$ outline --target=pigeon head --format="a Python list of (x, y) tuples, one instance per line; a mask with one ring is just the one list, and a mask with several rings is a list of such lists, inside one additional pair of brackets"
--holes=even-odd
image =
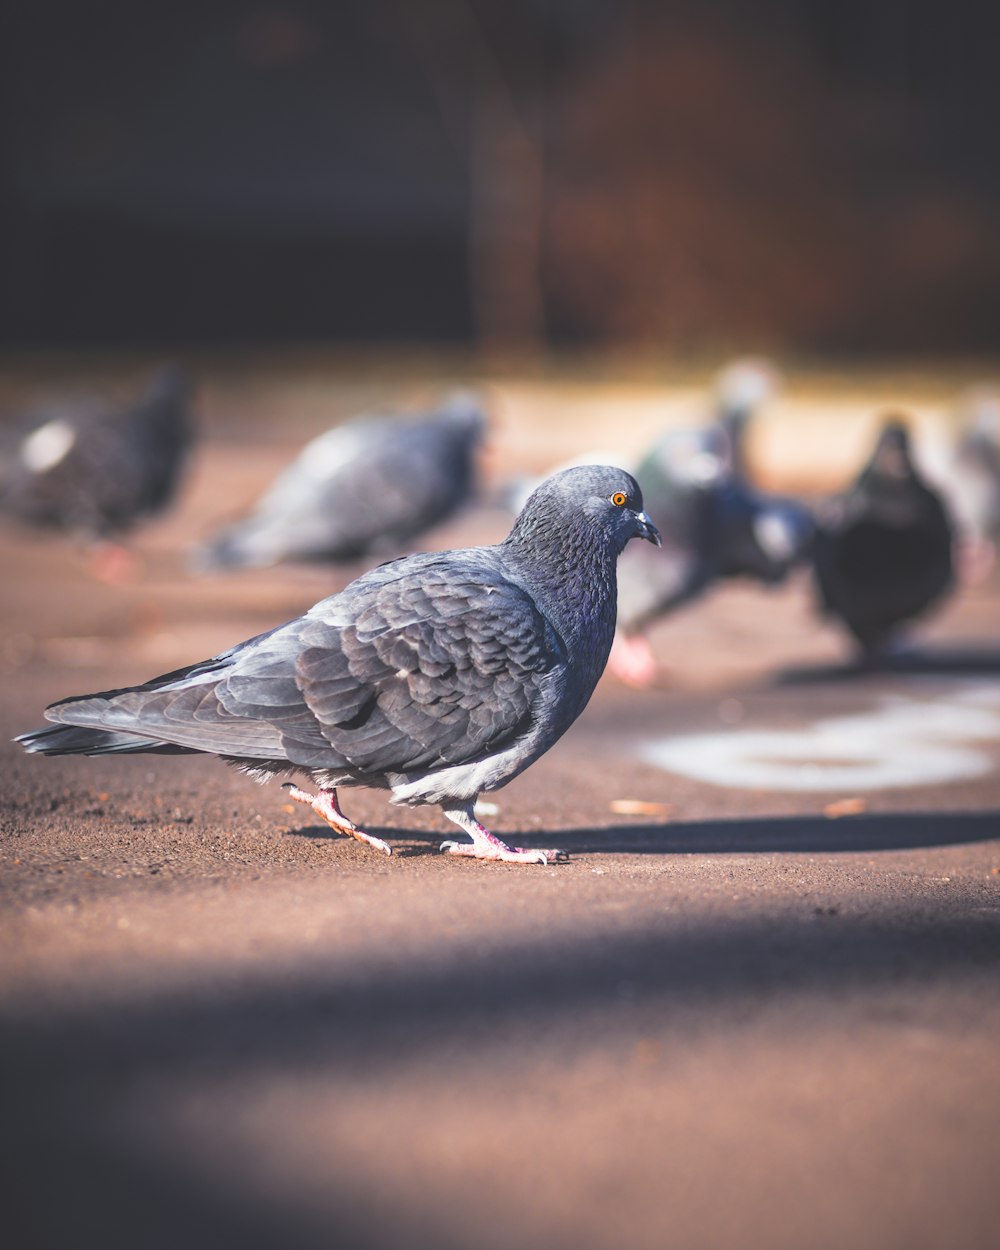
[(191, 379), (185, 370), (176, 364), (167, 364), (159, 368), (151, 379), (148, 389), (148, 398), (155, 402), (164, 401), (175, 403), (183, 403), (189, 399), (193, 389)]
[(482, 439), (487, 432), (488, 422), (486, 405), (481, 395), (473, 390), (462, 389), (451, 391), (445, 396), (438, 415), (456, 428), (465, 430), (476, 439)]
[(980, 439), (985, 443), (1000, 444), (1000, 388), (989, 384), (983, 384), (970, 387), (958, 398), (957, 411), (961, 427), (970, 435)]
[(911, 453), (910, 434), (904, 419), (894, 414), (884, 419), (880, 434), (868, 468), (870, 474), (888, 479), (906, 479), (912, 476), (914, 471)]
[(529, 497), (511, 532), (511, 541), (530, 541), (545, 534), (560, 533), (590, 534), (596, 543), (604, 542), (617, 556), (632, 538), (642, 538), (657, 546), (661, 545), (660, 534), (643, 509), (642, 491), (635, 479), (624, 470), (604, 465), (587, 465), (567, 469), (553, 475), (541, 483)]

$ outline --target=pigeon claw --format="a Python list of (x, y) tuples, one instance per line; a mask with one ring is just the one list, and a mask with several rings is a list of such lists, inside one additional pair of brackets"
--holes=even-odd
[(525, 863), (544, 865), (554, 862), (568, 860), (568, 854), (562, 850), (528, 849), (502, 845), (498, 847), (485, 847), (474, 844), (445, 841), (440, 846), (440, 851), (444, 853), (498, 862)]
[(340, 810), (335, 789), (322, 789), (314, 796), (289, 781), (281, 785), (291, 798), (310, 807), (337, 832), (357, 840), (389, 856), (393, 855), (391, 846), (383, 840), (367, 833), (355, 826)]
[(471, 837), (471, 842), (444, 841), (439, 848), (444, 853), (498, 862), (525, 863), (545, 865), (551, 863), (567, 861), (569, 857), (565, 851), (553, 849), (533, 849), (510, 847), (484, 827), (473, 815), (473, 806), (445, 810), (445, 815), (464, 830)]
[(657, 679), (659, 668), (650, 644), (644, 636), (627, 635), (616, 631), (608, 663), (608, 667), (620, 681), (636, 689), (645, 689), (651, 687)]

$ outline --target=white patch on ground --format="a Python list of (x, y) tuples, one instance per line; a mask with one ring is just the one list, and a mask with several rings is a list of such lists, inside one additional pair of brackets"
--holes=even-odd
[(48, 471), (63, 460), (73, 446), (76, 440), (76, 432), (69, 423), (61, 419), (56, 419), (43, 425), (29, 435), (24, 441), (21, 448), (21, 458), (30, 471), (39, 474)]
[(824, 720), (802, 729), (779, 731), (749, 729), (666, 739), (647, 745), (641, 754), (646, 761), (668, 771), (723, 787), (787, 791), (870, 790), (947, 783), (983, 776), (996, 766), (990, 754), (965, 744), (1000, 741), (1000, 684), (994, 682), (962, 686), (945, 695), (927, 699), (904, 696), (885, 696), (874, 710), (861, 714)]

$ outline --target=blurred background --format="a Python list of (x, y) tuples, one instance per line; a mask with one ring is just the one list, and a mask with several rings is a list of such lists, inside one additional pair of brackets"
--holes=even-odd
[[(455, 1248), (714, 1250), (724, 1247), (980, 1250), (996, 1243), (1000, 692), (1000, 392), (1000, 159), (1000, 6), (974, 0), (328, 0), (320, 2), (10, 0), (0, 35), (0, 576), (0, 760), (0, 1065), (7, 1075), (0, 1143), (11, 1244), (42, 1247)], [(445, 821), (353, 792), (348, 813), (397, 848), (379, 860), (209, 758), (32, 759), (9, 739), (37, 724), (45, 703), (170, 671), (297, 615), (390, 552), (356, 543), (337, 564), (252, 563), (199, 577), (191, 554), (262, 500), (292, 501), (291, 539), (315, 469), (342, 469), (376, 509), (421, 475), (393, 460), (354, 469), (337, 437), (399, 450), (398, 428), (350, 425), (358, 413), (437, 411), (455, 386), (471, 387), (488, 420), (474, 475), (458, 471), (401, 536), (422, 549), (495, 541), (510, 528), (512, 487), (579, 455), (680, 468), (663, 488), (664, 532), (684, 566), (627, 677), (611, 672), (568, 738), (500, 796), (488, 823), (500, 834), (573, 851), (558, 871), (463, 864), (436, 853)], [(920, 608), (920, 650), (868, 668), (842, 620), (821, 619), (810, 567), (792, 522), (852, 486), (889, 408), (909, 414), (916, 460), (944, 492), (971, 504)], [(731, 405), (720, 382), (726, 362), (752, 355), (770, 381)], [(750, 530), (780, 569), (735, 567), (720, 535)], [(903, 509), (918, 576), (940, 529)], [(700, 760), (706, 738), (730, 774), (680, 767), (678, 743)], [(319, 502), (308, 521), (363, 511)], [(858, 598), (892, 588), (878, 569)]]
[(446, 345), (481, 350), (579, 347), (651, 351), (665, 357), (750, 349), (802, 353), (992, 353), (1000, 314), (1000, 173), (995, 134), (1000, 88), (995, 66), (1000, 10), (973, 0), (943, 6), (918, 0), (765, 0), (755, 5), (634, 0), (362, 0), (290, 4), (18, 0), (8, 10), (0, 54), (5, 123), (0, 333), (13, 347), (170, 347), (336, 341)]

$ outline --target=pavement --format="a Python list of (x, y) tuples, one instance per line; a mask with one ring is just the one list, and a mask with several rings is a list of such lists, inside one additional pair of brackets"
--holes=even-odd
[[(633, 692), (606, 675), (581, 720), (549, 754), (491, 800), (487, 823), (508, 841), (568, 849), (570, 862), (542, 868), (454, 860), (436, 851), (449, 826), (435, 810), (398, 810), (368, 790), (344, 794), (347, 814), (394, 847), (388, 859), (323, 828), (272, 785), (262, 789), (207, 757), (36, 758), (9, 743), (56, 697), (134, 682), (201, 657), (296, 614), (357, 571), (297, 569), (198, 582), (183, 567), (184, 546), (293, 454), (302, 430), (252, 421), (238, 458), (222, 418), (211, 429), (179, 508), (138, 535), (135, 576), (117, 585), (95, 582), (81, 553), (58, 539), (2, 530), (0, 878), (0, 1170), (11, 1247), (396, 1247), (699, 1248), (981, 1250), (996, 1246), (996, 1162), (1000, 1145), (1000, 577), (964, 590), (915, 633), (913, 646), (878, 674), (853, 668), (845, 640), (814, 616), (806, 578), (770, 592), (732, 585), (657, 627), (652, 641), (665, 670), (657, 688)], [(481, 506), (433, 536), (435, 545), (487, 540), (504, 532), (503, 515)]]

